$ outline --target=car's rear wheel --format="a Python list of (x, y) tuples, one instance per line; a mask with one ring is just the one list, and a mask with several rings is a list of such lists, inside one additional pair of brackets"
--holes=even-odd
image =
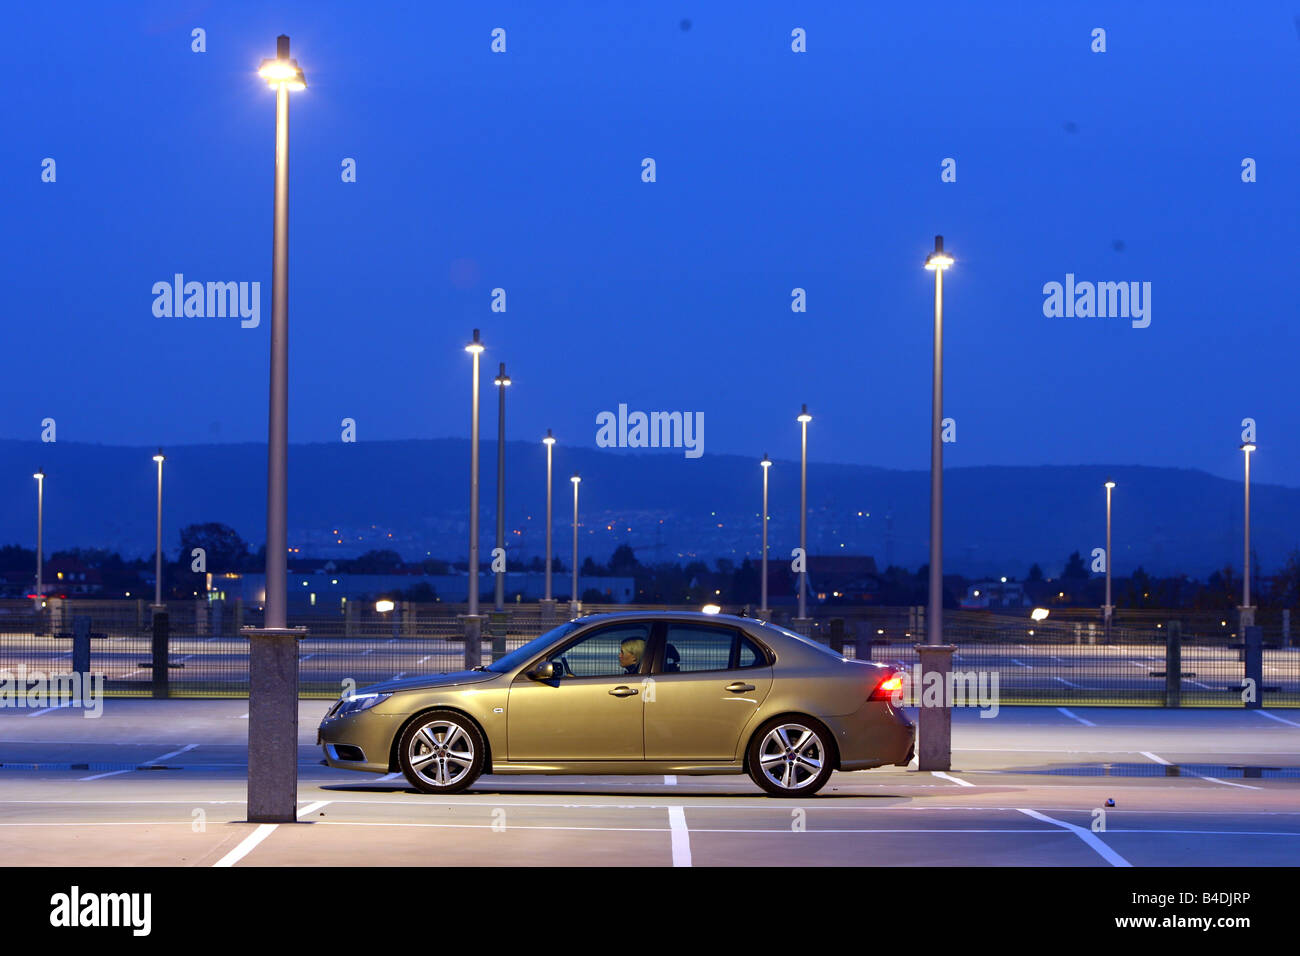
[(441, 710), (421, 715), (406, 727), (399, 742), (398, 754), (400, 767), (408, 781), (416, 788), (426, 793), (456, 793), (467, 789), (482, 773), (485, 756), (485, 746), (480, 732), (474, 722), (458, 712)]
[(824, 786), (833, 771), (834, 759), (829, 732), (819, 722), (800, 716), (775, 718), (761, 726), (751, 739), (748, 756), (748, 771), (754, 782), (770, 795), (781, 797), (800, 797), (813, 795)]

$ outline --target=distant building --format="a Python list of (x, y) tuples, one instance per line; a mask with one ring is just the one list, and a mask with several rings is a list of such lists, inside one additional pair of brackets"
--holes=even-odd
[[(339, 607), (344, 600), (356, 601), (387, 594), (411, 591), (424, 583), (440, 602), (465, 603), (468, 593), (468, 574), (464, 572), (441, 575), (400, 573), (380, 574), (353, 574), (328, 571), (323, 567), (310, 573), (290, 572), (286, 578), (289, 604), (325, 607)], [(258, 604), (265, 602), (265, 573), (236, 572), (212, 575), (212, 590), (228, 599), (241, 598), (247, 603)], [(632, 602), (636, 583), (632, 577), (579, 575), (579, 597), (592, 590), (602, 593), (602, 603), (621, 604)], [(535, 602), (545, 595), (545, 572), (514, 572), (506, 574), (505, 598), (508, 603)], [(553, 597), (568, 601), (571, 582), (570, 574), (553, 574)], [(485, 597), (490, 607), (495, 577), (485, 571), (479, 578), (481, 604)]]
[(980, 581), (968, 586), (961, 603), (962, 609), (987, 609), (1022, 608), (1031, 606), (1031, 600), (1025, 592), (1024, 583), (1011, 580), (999, 579)]

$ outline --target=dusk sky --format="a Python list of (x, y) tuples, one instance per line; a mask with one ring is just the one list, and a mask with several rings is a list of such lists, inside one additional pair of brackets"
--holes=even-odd
[[(597, 413), (628, 408), (704, 413), (705, 452), (797, 457), (799, 404), (811, 409), (810, 458), (904, 468), (927, 468), (933, 277), (921, 265), (938, 232), (957, 261), (946, 280), (946, 414), (958, 421), (949, 466), (1102, 463), (1188, 466), (1237, 477), (1242, 418), (1258, 421), (1257, 481), (1300, 485), (1300, 415), (1295, 370), (1300, 144), (1295, 125), (1300, 5), (1282, 3), (894, 5), (623, 3), (360, 4), (306, 3), (17, 4), (8, 10), (5, 39), (5, 383), (0, 395), (0, 437), (33, 440), (54, 417), (59, 440), (147, 446), (266, 440), (274, 95), (255, 74), (284, 31), (309, 83), (291, 102), (291, 441), (339, 441), (341, 419), (355, 418), (359, 440), (468, 436), (471, 329), (486, 342), (483, 412), (494, 430), (496, 362), (513, 376), (507, 437), (595, 445)], [(179, 273), (188, 281), (261, 282), (261, 326), (245, 330), (237, 318), (155, 317), (152, 286)], [(1151, 319), (1045, 317), (1043, 285), (1075, 280), (1151, 283)], [(807, 313), (791, 312), (792, 289), (806, 289)], [(807, 53), (791, 52), (793, 29), (806, 30)], [(642, 182), (642, 158), (655, 159), (657, 182)], [(492, 312), (492, 289), (505, 289), (507, 312)], [(940, 181), (944, 159), (956, 159), (956, 182)], [(356, 160), (356, 182), (341, 181), (344, 158)], [(506, 53), (491, 52), (496, 27), (506, 30)], [(205, 30), (206, 52), (192, 52), (192, 29)], [(1242, 182), (1243, 159), (1255, 160), (1257, 182)], [(56, 182), (41, 181), (44, 158), (55, 159)], [(1090, 50), (1100, 26), (1107, 51)]]

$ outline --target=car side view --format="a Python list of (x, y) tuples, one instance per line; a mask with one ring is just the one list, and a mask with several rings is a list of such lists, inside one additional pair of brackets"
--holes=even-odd
[(427, 793), (457, 793), (470, 787), (481, 774), (747, 774), (770, 796), (809, 796), (824, 787), (832, 772), (908, 764), (914, 753), (914, 728), (891, 698), (899, 679), (889, 667), (846, 659), (816, 641), (756, 619), (690, 612), (628, 612), (569, 620), (490, 664), (471, 670), (373, 684), (336, 702), (319, 725), (318, 739), (330, 767), (381, 773), (401, 771), (413, 787)]

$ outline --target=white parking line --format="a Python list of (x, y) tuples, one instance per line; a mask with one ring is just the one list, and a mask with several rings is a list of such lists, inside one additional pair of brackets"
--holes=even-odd
[(1087, 726), (1096, 726), (1094, 723), (1076, 715), (1066, 708), (1062, 707), (1058, 707), (1057, 710), (1065, 716), (1069, 718), (1077, 721)]
[(1253, 711), (1257, 714), (1294, 727), (1300, 727), (1300, 723), (1285, 719), (1262, 709)]
[(149, 764), (156, 764), (196, 748), (199, 744), (190, 744), (178, 750), (173, 751), (151, 760), (143, 761), (135, 767), (78, 778), (80, 782), (91, 781), (111, 776), (132, 772), (141, 766)]
[(955, 777), (943, 772), (931, 771), (931, 776), (952, 782), (958, 785), (966, 787), (974, 787), (976, 785), (968, 781)]
[(1199, 775), (1195, 775), (1207, 781), (1233, 787), (1256, 790), (1261, 790), (1264, 788), (1255, 786), (1236, 783), (1218, 778), (1214, 777)]
[(1072, 688), (1080, 689), (1080, 685), (1074, 683), (1058, 676), (1054, 676), (1053, 679), (1062, 683)]
[(1173, 765), (1168, 761), (1150, 752), (1144, 751), (1139, 751), (1140, 754), (1159, 764), (1167, 766)]
[(1096, 835), (1089, 830), (1045, 815), (1037, 811), (1023, 808), (1017, 808), (1021, 812), (1031, 817), (1060, 827), (1073, 833), (1092, 849), (1100, 855), (1113, 866), (1120, 867), (1132, 867), (1130, 863), (1100, 840)]
[(231, 867), (237, 862), (242, 859), (254, 848), (268, 837), (278, 828), (278, 824), (262, 824), (227, 854), (214, 864), (214, 868)]
[(665, 785), (673, 786), (677, 785), (677, 777), (674, 775), (664, 775), (664, 781)]
[(1031, 665), (1026, 664), (1019, 660), (1012, 658), (1011, 662), (1025, 668), (1029, 669), (1033, 669)]
[(70, 703), (62, 703), (53, 706), (38, 710), (25, 716), (34, 717), (70, 706)]
[(671, 837), (672, 863), (674, 867), (692, 867), (689, 833), (686, 825), (683, 808), (679, 804), (668, 808)]

